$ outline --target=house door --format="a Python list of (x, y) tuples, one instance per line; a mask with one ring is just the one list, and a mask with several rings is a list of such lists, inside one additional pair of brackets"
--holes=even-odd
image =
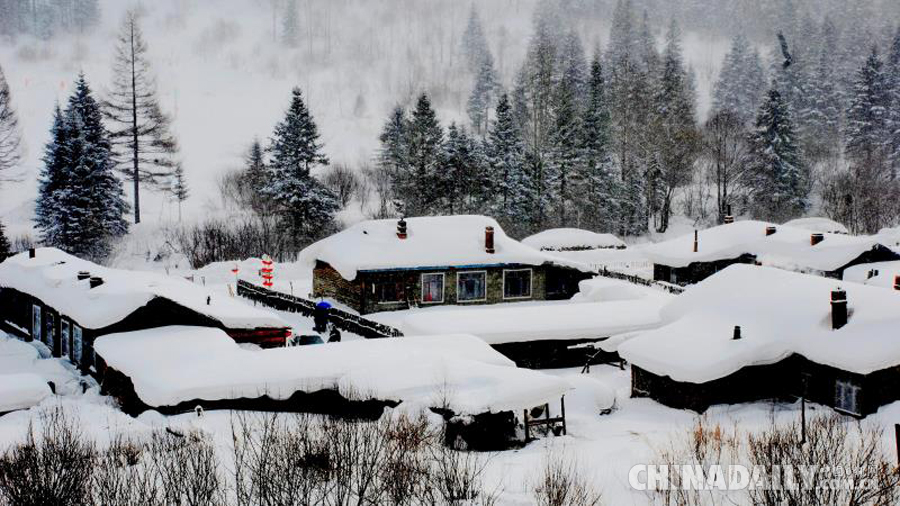
[(42, 328), (41, 309), (39, 305), (33, 305), (32, 322), (32, 341), (42, 341)]

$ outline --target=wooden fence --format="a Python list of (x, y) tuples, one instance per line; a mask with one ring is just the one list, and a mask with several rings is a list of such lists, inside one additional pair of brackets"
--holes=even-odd
[[(253, 284), (240, 279), (237, 284), (237, 294), (241, 296), (278, 310), (299, 313), (312, 318), (317, 302), (268, 289)], [(329, 321), (339, 329), (368, 338), (401, 337), (402, 333), (397, 329), (333, 307), (329, 311)]]
[(684, 292), (685, 287), (663, 281), (651, 280), (637, 276), (609, 270), (605, 266), (602, 270), (598, 270), (597, 274), (604, 277), (621, 280), (635, 284), (651, 287), (658, 288), (677, 295)]

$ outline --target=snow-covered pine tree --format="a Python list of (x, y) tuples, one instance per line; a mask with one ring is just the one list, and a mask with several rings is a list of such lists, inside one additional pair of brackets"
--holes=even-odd
[(408, 127), (407, 143), (408, 151), (408, 167), (398, 176), (399, 184), (396, 188), (398, 199), (403, 203), (403, 212), (408, 216), (418, 216), (432, 214), (437, 211), (439, 205), (435, 191), (435, 182), (438, 181), (441, 158), (441, 149), (443, 142), (443, 132), (427, 94), (423, 93), (418, 99)]
[(115, 176), (112, 150), (108, 132), (103, 125), (100, 107), (94, 99), (84, 76), (80, 75), (64, 112), (57, 107), (50, 141), (45, 155), (36, 210), (36, 221), (44, 243), (77, 255), (99, 261), (109, 255), (113, 240), (127, 233), (128, 225), (123, 216), (127, 211), (121, 183)]
[(487, 183), (480, 155), (472, 139), (463, 128), (458, 127), (454, 122), (449, 127), (443, 144), (440, 165), (440, 169), (437, 173), (436, 197), (438, 202), (438, 211), (448, 214), (466, 214), (480, 211), (479, 205), (486, 195), (485, 187)]
[(300, 88), (293, 88), (290, 105), (283, 120), (275, 126), (268, 150), (271, 155), (269, 170), (269, 179), (262, 192), (273, 207), (283, 229), (292, 235), (299, 244), (315, 239), (327, 232), (339, 207), (336, 197), (310, 174), (313, 168), (329, 164), (322, 150), (317, 127), (304, 102)]
[(620, 215), (617, 220), (620, 226), (619, 234), (626, 236), (646, 233), (648, 224), (646, 195), (649, 161), (647, 156), (653, 104), (654, 76), (649, 73), (656, 58), (651, 54), (653, 50), (648, 26), (636, 27), (631, 0), (619, 0), (614, 13), (610, 41), (605, 58), (609, 75), (609, 90), (612, 133), (612, 153), (619, 168), (622, 180), (622, 192), (618, 207)]
[(762, 67), (758, 54), (752, 48), (744, 35), (738, 34), (732, 39), (730, 49), (726, 56), (713, 92), (713, 112), (728, 110), (739, 116), (746, 124), (750, 124), (754, 119), (765, 84)]
[(490, 57), (490, 51), (479, 14), (474, 3), (471, 6), (468, 21), (462, 37), (462, 51), (465, 61), (467, 67), (470, 72), (477, 75), (480, 72), (486, 58)]
[(581, 168), (583, 163), (582, 138), (583, 120), (584, 56), (578, 36), (573, 34), (567, 38), (565, 58), (560, 58), (560, 77), (552, 98), (553, 127), (550, 134), (550, 140), (547, 158), (547, 180), (553, 204), (553, 220), (557, 226), (564, 227), (576, 222), (578, 217), (575, 209), (576, 191), (583, 186), (577, 177), (582, 174)]
[(104, 104), (104, 114), (112, 125), (110, 133), (116, 150), (118, 169), (133, 186), (133, 200), (134, 222), (140, 224), (140, 191), (142, 185), (157, 189), (165, 189), (177, 165), (178, 143), (170, 131), (170, 118), (162, 112), (156, 93), (156, 88), (147, 57), (147, 49), (137, 15), (132, 9), (126, 13), (119, 33), (113, 65), (113, 79), (112, 88)]
[(381, 180), (387, 181), (391, 183), (378, 185), (380, 207), (377, 214), (381, 216), (389, 216), (391, 212), (391, 204), (395, 199), (395, 195), (400, 195), (399, 190), (405, 182), (403, 178), (409, 174), (409, 150), (408, 139), (409, 123), (404, 109), (400, 106), (396, 106), (392, 111), (379, 136), (380, 146), (376, 161)]
[(890, 136), (890, 158), (893, 174), (900, 173), (900, 27), (898, 27), (890, 46), (885, 67), (885, 71), (890, 97), (888, 124)]
[(873, 48), (862, 68), (858, 71), (850, 106), (847, 112), (846, 143), (846, 157), (859, 165), (884, 165), (889, 155), (891, 135), (888, 109), (891, 103), (890, 89), (888, 79), (884, 71), (884, 66), (878, 54), (877, 48)]
[(170, 192), (172, 196), (176, 201), (178, 206), (178, 216), (179, 222), (181, 222), (182, 216), (182, 203), (188, 199), (190, 194), (184, 171), (183, 166), (179, 161), (172, 176), (172, 181), (170, 185)]
[(0, 263), (12, 254), (12, 247), (5, 233), (4, 223), (0, 222)]
[(285, 46), (293, 48), (298, 46), (300, 38), (299, 13), (296, 0), (287, 0), (282, 17), (282, 23), (281, 38), (282, 42)]
[(72, 24), (82, 33), (88, 29), (98, 24), (100, 20), (100, 8), (97, 0), (73, 0), (71, 5), (72, 13)]
[(474, 131), (479, 135), (483, 135), (487, 132), (489, 117), (489, 111), (497, 86), (497, 79), (492, 56), (489, 51), (482, 56), (482, 60), (476, 73), (474, 86), (467, 103), (467, 112), (472, 124)]
[(269, 175), (265, 152), (261, 142), (257, 136), (253, 140), (244, 157), (244, 162), (243, 177), (249, 190), (258, 195), (266, 185), (269, 178)]
[(807, 127), (804, 131), (803, 140), (804, 152), (810, 163), (827, 158), (834, 158), (840, 155), (841, 137), (842, 105), (845, 101), (840, 91), (836, 77), (836, 58), (838, 46), (838, 36), (835, 25), (830, 18), (826, 17), (820, 31), (820, 45), (815, 64), (811, 70), (812, 76), (808, 81), (809, 85), (806, 106), (799, 113)]
[(17, 116), (13, 107), (11, 94), (1, 66), (0, 68), (0, 183), (4, 182), (4, 174), (18, 164), (21, 156), (21, 134), (19, 129)]
[(584, 161), (581, 168), (582, 173), (578, 179), (582, 187), (578, 192), (580, 206), (584, 215), (584, 221), (591, 229), (606, 232), (617, 232), (619, 228), (617, 222), (617, 204), (621, 196), (620, 180), (615, 170), (610, 151), (610, 116), (606, 85), (603, 73), (600, 50), (597, 48), (590, 66), (590, 74), (587, 86), (587, 102), (584, 114), (581, 145)]
[(527, 204), (528, 200), (528, 190), (525, 169), (525, 147), (510, 104), (508, 95), (504, 93), (499, 98), (496, 110), (496, 117), (488, 133), (486, 152), (488, 161), (488, 177), (494, 197), (489, 201), (491, 214), (496, 218), (507, 233), (515, 235), (524, 232), (523, 224), (527, 221), (528, 213)]
[(656, 195), (652, 195), (650, 209), (654, 219), (657, 232), (663, 233), (668, 228), (674, 196), (677, 189), (688, 184), (693, 178), (694, 165), (700, 150), (700, 134), (696, 124), (696, 108), (692, 76), (684, 66), (682, 54), (680, 26), (673, 20), (666, 35), (666, 44), (662, 59), (662, 72), (656, 97), (655, 125), (653, 139), (655, 153), (654, 160), (660, 177), (655, 186)]
[(891, 143), (892, 137), (889, 108), (891, 100), (887, 75), (876, 48), (872, 48), (870, 55), (857, 73), (847, 115), (845, 155), (850, 164), (848, 172), (837, 177), (826, 186), (825, 197), (826, 205), (832, 213), (844, 219), (851, 231), (861, 233), (875, 233), (882, 227), (895, 224), (900, 206), (900, 183), (891, 165)]
[(778, 90), (772, 87), (758, 112), (754, 130), (749, 139), (749, 165), (753, 179), (753, 214), (757, 218), (781, 222), (798, 216), (804, 212), (808, 206), (808, 182), (804, 180), (805, 170), (789, 108)]

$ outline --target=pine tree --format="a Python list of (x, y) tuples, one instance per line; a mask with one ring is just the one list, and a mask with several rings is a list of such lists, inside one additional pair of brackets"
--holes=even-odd
[(486, 133), (488, 125), (489, 115), (489, 111), (497, 85), (497, 80), (493, 62), (493, 58), (488, 51), (482, 58), (482, 61), (476, 74), (474, 87), (468, 100), (467, 107), (467, 111), (473, 127), (477, 134), (482, 135)]
[(260, 194), (267, 183), (269, 178), (269, 172), (265, 157), (265, 152), (259, 138), (254, 138), (244, 158), (244, 178), (249, 189), (256, 194)]
[(3, 174), (18, 164), (21, 158), (21, 136), (18, 124), (18, 119), (12, 104), (12, 100), (9, 88), (4, 75), (2, 67), (0, 67), (0, 182), (4, 181)]
[(127, 233), (128, 226), (123, 217), (127, 210), (120, 181), (114, 175), (113, 155), (108, 133), (103, 125), (100, 107), (93, 97), (84, 76), (80, 75), (64, 112), (57, 107), (51, 132), (52, 138), (46, 149), (36, 210), (36, 221), (44, 243), (77, 255), (97, 260), (105, 258), (109, 253), (112, 240)]
[(891, 102), (889, 83), (884, 71), (884, 66), (877, 52), (877, 48), (873, 48), (863, 67), (858, 71), (850, 106), (847, 112), (847, 134), (846, 156), (855, 162), (869, 165), (876, 164), (884, 164), (889, 154), (891, 135), (888, 109)]
[(584, 158), (583, 173), (578, 179), (583, 187), (577, 192), (581, 197), (580, 207), (584, 209), (586, 223), (593, 229), (606, 232), (617, 232), (618, 201), (621, 196), (620, 182), (615, 170), (610, 152), (611, 134), (610, 116), (608, 98), (599, 48), (591, 63), (590, 76), (587, 85), (587, 104), (584, 115), (581, 146)]
[(812, 78), (808, 80), (809, 86), (806, 107), (799, 113), (807, 127), (804, 132), (803, 147), (808, 159), (812, 162), (830, 157), (836, 157), (840, 154), (842, 109), (844, 98), (841, 94), (836, 77), (837, 32), (834, 23), (826, 16), (821, 29), (821, 44), (815, 65), (812, 69)]
[(135, 11), (127, 11), (118, 39), (113, 66), (113, 83), (111, 92), (104, 104), (105, 117), (112, 123), (111, 132), (119, 164), (118, 170), (133, 184), (133, 200), (134, 222), (140, 224), (140, 192), (142, 184), (155, 189), (165, 189), (177, 165), (178, 143), (170, 131), (170, 119), (162, 111), (157, 97), (155, 84), (147, 57), (147, 48)]
[(487, 182), (482, 167), (482, 160), (474, 142), (468, 135), (465, 130), (452, 123), (449, 127), (443, 144), (439, 170), (437, 174), (436, 195), (439, 202), (438, 210), (451, 215), (477, 212), (481, 200), (486, 197), (485, 186)]
[(554, 204), (554, 220), (559, 227), (568, 226), (574, 217), (572, 212), (576, 198), (576, 190), (582, 186), (578, 178), (583, 162), (582, 139), (583, 135), (582, 131), (583, 127), (582, 92), (584, 87), (583, 66), (583, 53), (579, 58), (580, 44), (577, 40), (571, 43), (569, 57), (561, 61), (566, 65), (561, 70), (561, 75), (552, 100), (553, 127), (550, 137), (549, 153), (547, 157), (547, 180)]
[(0, 263), (12, 254), (12, 247), (10, 243), (5, 234), (4, 224), (0, 221)]
[(889, 50), (885, 70), (889, 92), (888, 123), (890, 142), (890, 160), (893, 174), (900, 173), (900, 27), (898, 27)]
[(283, 120), (276, 125), (268, 150), (271, 155), (268, 182), (262, 191), (274, 208), (282, 227), (299, 241), (311, 240), (326, 232), (339, 208), (336, 197), (311, 175), (311, 170), (316, 167), (327, 165), (329, 161), (322, 151), (317, 127), (304, 102), (300, 88), (294, 88), (290, 105)]
[(732, 40), (730, 49), (725, 58), (723, 66), (713, 92), (713, 113), (727, 110), (738, 115), (747, 125), (754, 120), (754, 112), (758, 107), (765, 84), (759, 56), (751, 47), (748, 41), (742, 34), (738, 34)]
[(284, 45), (292, 48), (298, 46), (300, 37), (299, 14), (296, 0), (287, 0), (284, 13), (282, 19), (282, 24), (281, 39)]
[(417, 101), (409, 126), (407, 138), (408, 156), (408, 168), (399, 176), (398, 195), (403, 204), (403, 213), (409, 216), (426, 215), (435, 212), (437, 207), (434, 183), (438, 180), (441, 157), (441, 147), (443, 143), (443, 132), (427, 95), (423, 93)]
[(88, 29), (98, 24), (100, 20), (100, 8), (98, 4), (98, 0), (74, 0), (72, 7), (72, 20), (75, 27), (82, 33)]
[(181, 163), (178, 163), (172, 177), (172, 181), (170, 187), (170, 192), (172, 196), (176, 201), (178, 205), (178, 212), (179, 222), (182, 220), (182, 203), (188, 199), (190, 194), (185, 177), (183, 166)]
[(485, 59), (490, 58), (490, 52), (478, 11), (473, 3), (471, 7), (468, 20), (467, 25), (462, 37), (462, 50), (468, 70), (472, 73), (477, 75), (482, 69)]
[(749, 164), (753, 179), (753, 211), (757, 218), (780, 221), (796, 217), (808, 208), (808, 186), (804, 178), (805, 170), (789, 108), (778, 90), (772, 87), (758, 113), (754, 129), (749, 140), (750, 157)]
[(525, 149), (508, 96), (505, 92), (499, 98), (496, 110), (496, 118), (489, 131), (487, 141), (487, 153), (490, 185), (493, 192), (490, 211), (508, 233), (515, 234), (523, 232), (523, 223), (527, 220), (528, 214), (527, 204), (528, 200), (527, 178), (525, 172)]

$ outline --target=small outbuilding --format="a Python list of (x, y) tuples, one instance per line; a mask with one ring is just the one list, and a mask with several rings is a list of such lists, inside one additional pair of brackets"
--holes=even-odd
[(839, 279), (848, 267), (860, 264), (900, 259), (900, 255), (884, 245), (875, 237), (816, 232), (801, 228), (752, 220), (747, 220), (721, 225), (648, 246), (643, 251), (653, 263), (653, 279), (683, 285), (697, 283), (732, 264), (758, 264)]
[(618, 353), (632, 364), (632, 397), (649, 397), (671, 407), (703, 411), (712, 405), (775, 399), (793, 400), (801, 397), (855, 416), (869, 415), (882, 406), (900, 399), (900, 344), (896, 330), (900, 322), (900, 299), (892, 291), (851, 283), (840, 283), (825, 278), (759, 266), (733, 265), (686, 291), (663, 309), (664, 325), (618, 345)]
[(177, 324), (204, 326), (221, 329), (237, 342), (256, 344), (263, 347), (283, 346), (290, 333), (289, 325), (273, 314), (210, 291), (187, 280), (154, 273), (121, 270), (104, 267), (76, 257), (54, 248), (41, 248), (13, 256), (0, 264), (0, 328), (10, 334), (26, 340), (41, 341), (47, 345), (54, 356), (66, 357), (86, 370), (94, 365), (93, 344), (98, 336)]
[(525, 238), (521, 243), (542, 251), (579, 251), (603, 249), (626, 249), (626, 243), (614, 235), (607, 233), (598, 233), (586, 230), (573, 228), (556, 228), (543, 231)]
[(576, 293), (578, 282), (592, 276), (588, 267), (529, 247), (507, 236), (494, 219), (483, 216), (437, 216), (387, 220), (365, 221), (311, 245), (300, 254), (300, 261), (313, 268), (313, 296), (332, 299), (363, 314), (384, 311), (449, 304), (476, 305), (526, 301), (567, 299)]

